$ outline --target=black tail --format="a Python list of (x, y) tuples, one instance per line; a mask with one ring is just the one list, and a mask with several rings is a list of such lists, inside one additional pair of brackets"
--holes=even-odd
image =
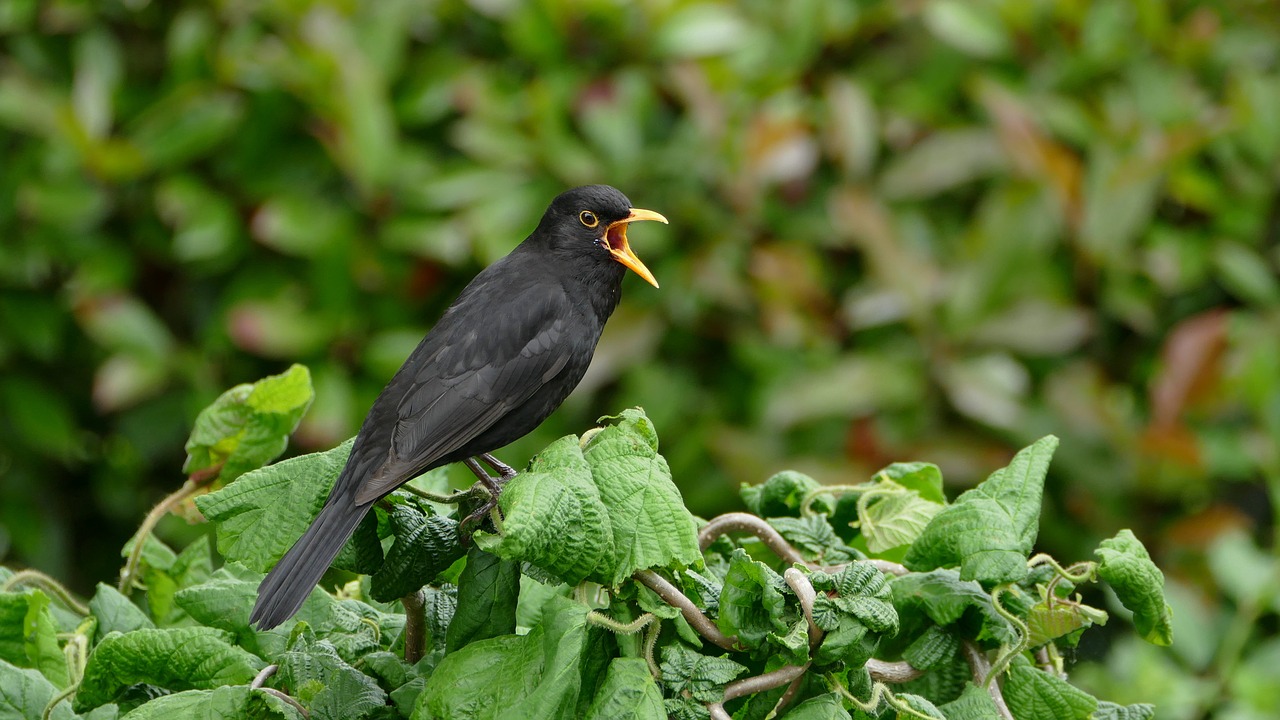
[(372, 505), (358, 505), (345, 498), (345, 502), (333, 502), (332, 496), (314, 522), (268, 574), (260, 586), (257, 600), (250, 616), (250, 622), (265, 630), (275, 627), (289, 618), (298, 610)]

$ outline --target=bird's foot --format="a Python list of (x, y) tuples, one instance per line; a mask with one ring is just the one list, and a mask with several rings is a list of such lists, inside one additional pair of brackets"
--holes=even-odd
[(466, 539), (496, 510), (495, 522), (500, 523), (500, 510), (498, 510), (498, 501), (504, 484), (517, 474), (515, 470), (499, 461), (489, 453), (478, 456), (500, 474), (499, 478), (492, 477), (482, 468), (475, 458), (468, 458), (463, 462), (477, 477), (490, 496), (484, 504), (461, 521), (458, 530), (460, 537)]
[(499, 460), (493, 455), (489, 453), (482, 453), (479, 457), (495, 471), (499, 473), (502, 485), (517, 475), (517, 471)]

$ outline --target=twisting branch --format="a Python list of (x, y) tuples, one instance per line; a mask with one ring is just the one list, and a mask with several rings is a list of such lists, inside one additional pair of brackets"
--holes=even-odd
[(642, 570), (634, 573), (633, 578), (659, 595), (666, 603), (679, 609), (689, 624), (705, 638), (717, 646), (727, 650), (741, 650), (735, 637), (726, 637), (699, 609), (694, 603), (677, 588), (652, 570)]
[(1002, 720), (1015, 720), (1004, 699), (998, 682), (986, 684), (987, 679), (990, 674), (991, 667), (985, 654), (971, 641), (965, 640), (962, 645), (963, 652), (970, 667), (973, 681), (976, 686), (985, 688), (991, 697)]
[(787, 568), (782, 575), (797, 597), (808, 625), (809, 646), (810, 654), (814, 653), (821, 644), (823, 637), (823, 630), (816, 625), (813, 618), (813, 608), (816, 597), (816, 592), (805, 574), (794, 568)]
[[(780, 558), (790, 564), (799, 564), (813, 570), (837, 571), (845, 565), (825, 566), (808, 560), (765, 520), (755, 515), (739, 512), (724, 514), (711, 519), (699, 532), (698, 540), (701, 550), (705, 551), (720, 535), (735, 532), (743, 532), (756, 536), (773, 552)], [(884, 573), (899, 576), (907, 574), (908, 570), (900, 564), (886, 560), (870, 559), (867, 561)]]
[(769, 549), (788, 563), (798, 563), (808, 566), (809, 564), (802, 555), (785, 540), (776, 530), (760, 517), (742, 512), (731, 512), (712, 518), (700, 531), (698, 537), (700, 548), (705, 551), (720, 535), (735, 532), (746, 532), (754, 535), (764, 542)]

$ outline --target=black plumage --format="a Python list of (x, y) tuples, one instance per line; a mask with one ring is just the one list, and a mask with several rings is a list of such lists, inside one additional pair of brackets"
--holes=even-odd
[(374, 502), (416, 475), (439, 466), (491, 452), (529, 433), (563, 402), (585, 374), (606, 321), (617, 306), (625, 270), (629, 267), (656, 286), (654, 278), (629, 248), (625, 227), (635, 220), (666, 220), (654, 212), (634, 209), (620, 190), (597, 184), (569, 190), (553, 200), (534, 232), (509, 254), (476, 276), (412, 353), (378, 397), (360, 429), (349, 458), (319, 516), (263, 580), (250, 621), (264, 630), (279, 624), (295, 613)]

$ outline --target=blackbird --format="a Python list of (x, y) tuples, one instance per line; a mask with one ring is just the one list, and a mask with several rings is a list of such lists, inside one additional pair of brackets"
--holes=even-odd
[(373, 503), (420, 473), (462, 459), (490, 490), (491, 509), (501, 486), (474, 459), (480, 457), (506, 480), (516, 473), (488, 454), (529, 433), (562, 403), (586, 373), (605, 323), (617, 305), (626, 268), (657, 287), (656, 279), (628, 246), (627, 224), (642, 220), (668, 221), (657, 212), (632, 208), (627, 196), (611, 186), (593, 185), (567, 190), (552, 201), (535, 230), (514, 250), (475, 277), (422, 340), (374, 402), (356, 438), (349, 457), (318, 517), (264, 579), (250, 621), (262, 629), (274, 628), (296, 612)]

